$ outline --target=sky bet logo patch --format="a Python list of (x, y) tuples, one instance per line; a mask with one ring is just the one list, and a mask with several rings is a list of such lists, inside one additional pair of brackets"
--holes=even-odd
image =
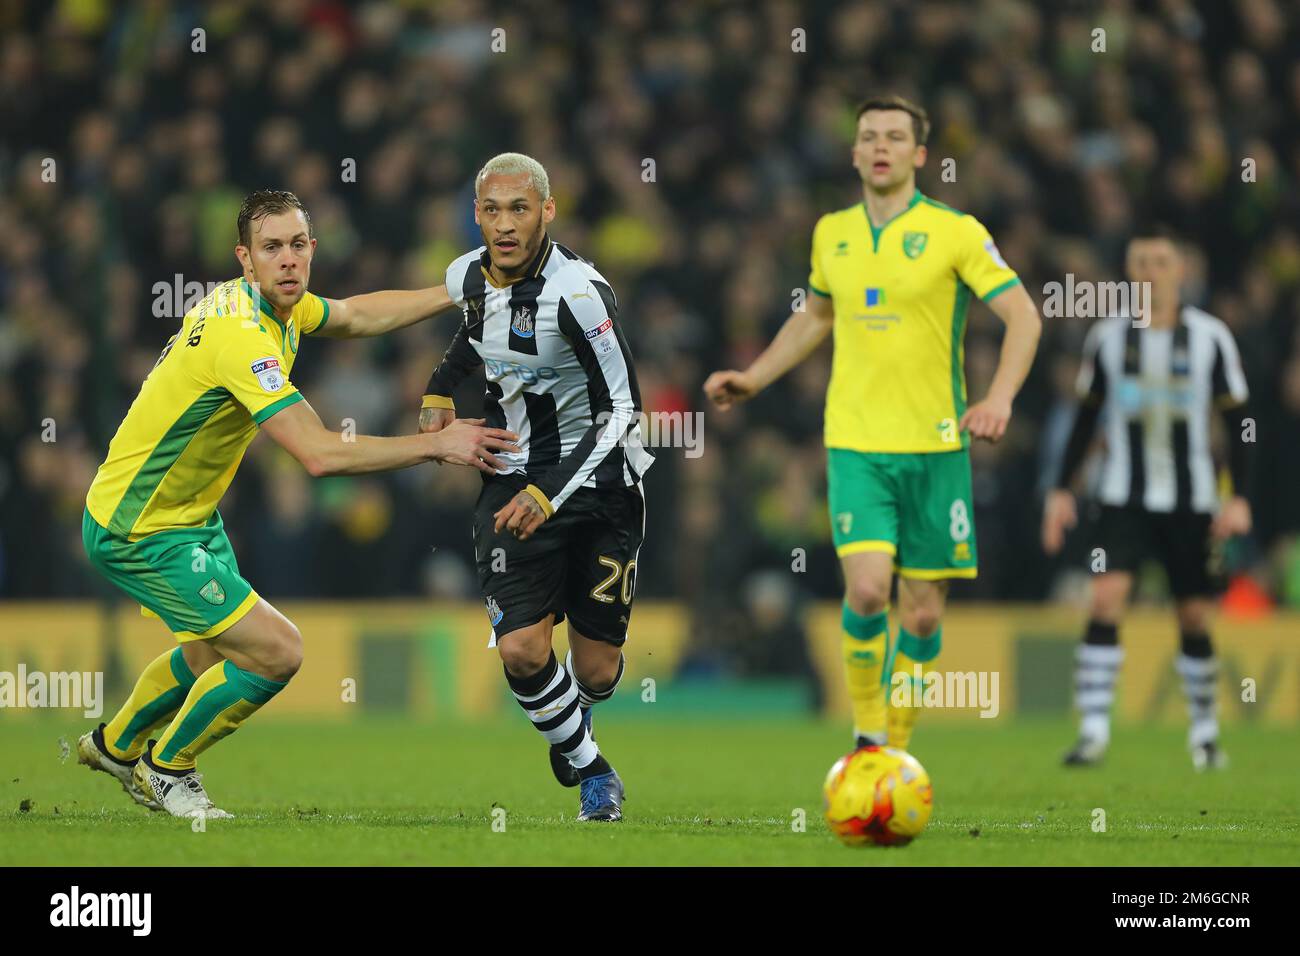
[(268, 357), (256, 361), (251, 364), (251, 369), (264, 390), (272, 393), (277, 392), (283, 388), (285, 381), (284, 376), (280, 369), (279, 360), (273, 357)]
[(594, 328), (585, 332), (585, 337), (590, 340), (595, 340), (596, 347), (603, 353), (608, 354), (614, 350), (614, 345), (612, 340), (608, 338), (601, 338), (604, 334), (612, 329), (613, 323), (612, 318), (606, 318), (601, 324)]
[(865, 289), (865, 305), (869, 307), (883, 306), (885, 302), (885, 290), (882, 288), (875, 288), (869, 287)]

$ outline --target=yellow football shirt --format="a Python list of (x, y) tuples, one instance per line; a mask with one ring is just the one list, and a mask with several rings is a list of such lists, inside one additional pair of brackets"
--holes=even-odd
[(1021, 281), (1002, 259), (988, 231), (974, 218), (916, 192), (906, 209), (887, 223), (873, 227), (863, 203), (822, 216), (814, 229), (809, 283), (812, 293), (831, 298), (834, 311), (832, 372), (826, 402), (825, 439), (826, 446), (868, 452), (915, 453), (951, 451), (969, 446), (969, 436), (958, 432), (957, 423), (966, 408), (963, 341), (967, 309), (972, 293), (987, 301)]
[(111, 441), (107, 455), (88, 492), (86, 505), (93, 519), (113, 533), (134, 539), (165, 529), (200, 526), (212, 517), (260, 423), (303, 397), (288, 379), (298, 351), (300, 334), (312, 334), (328, 322), (328, 303), (310, 292), (304, 295), (285, 323), (278, 321), (266, 300), (254, 297), (244, 278), (222, 283), (185, 315), (179, 332), (171, 338)]

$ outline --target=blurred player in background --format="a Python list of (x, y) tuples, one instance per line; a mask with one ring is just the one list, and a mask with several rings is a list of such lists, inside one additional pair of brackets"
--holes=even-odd
[[(624, 786), (591, 737), (591, 707), (613, 695), (624, 670), (623, 648), (632, 609), (636, 559), (644, 534), (645, 509), (639, 481), (654, 459), (643, 446), (640, 429), (641, 400), (631, 353), (616, 318), (617, 304), (611, 287), (592, 265), (550, 238), (545, 228), (556, 216), (547, 173), (536, 160), (516, 152), (493, 157), (476, 176), (475, 216), (485, 244), (455, 260), (447, 270), (447, 289), (465, 319), (427, 388), (420, 417), (421, 432), (437, 432), (454, 418), (452, 392), (474, 368), (486, 366), (486, 421), (518, 433), (520, 451), (501, 455), (502, 468), (487, 475), (475, 509), (474, 534), (479, 582), (508, 683), (518, 703), (551, 745), (552, 770), (563, 785), (580, 785), (581, 821), (616, 821), (622, 817)], [(553, 628), (568, 616), (570, 655), (562, 665), (552, 651)]]
[[(926, 197), (916, 188), (915, 175), (926, 162), (929, 121), (924, 109), (900, 97), (882, 97), (860, 104), (852, 160), (862, 181), (863, 203), (822, 216), (813, 233), (807, 311), (794, 311), (768, 348), (744, 371), (717, 371), (703, 384), (707, 396), (722, 409), (750, 398), (804, 360), (833, 330), (834, 350), (825, 419), (831, 528), (847, 586), (842, 614), (844, 660), (858, 746), (882, 744), (908, 748), (922, 688), (893, 698), (911, 705), (887, 707), (886, 686), (904, 686), (932, 668), (941, 646), (941, 622), (949, 578), (977, 576), (977, 557), (971, 498), (970, 436), (997, 442), (1005, 432), (1016, 395), (1032, 364), (1042, 326), (1035, 306), (978, 220)], [(962, 354), (966, 314), (972, 294), (985, 301), (1006, 326), (999, 365), (986, 398), (967, 408)], [(895, 570), (899, 576), (897, 640), (890, 644), (887, 614)]]
[[(1063, 761), (1068, 765), (1090, 765), (1102, 759), (1110, 740), (1110, 710), (1123, 653), (1118, 641), (1118, 628), (1141, 560), (1154, 555), (1164, 566), (1175, 601), (1182, 642), (1176, 665), (1187, 697), (1190, 722), (1188, 744), (1197, 770), (1227, 765), (1220, 745), (1215, 696), (1218, 668), (1209, 633), (1209, 621), (1221, 576), (1221, 541), (1250, 532), (1252, 516), (1245, 494), (1250, 443), (1242, 436), (1248, 390), (1236, 344), (1228, 327), (1219, 319), (1180, 301), (1183, 262), (1177, 242), (1167, 229), (1156, 228), (1133, 237), (1127, 248), (1126, 269), (1130, 281), (1149, 284), (1149, 327), (1135, 325), (1132, 316), (1107, 317), (1089, 329), (1077, 386), (1081, 401), (1056, 484), (1046, 499), (1042, 528), (1043, 547), (1049, 555), (1061, 551), (1065, 529), (1077, 524), (1076, 502), (1070, 488), (1101, 420), (1106, 445), (1098, 492), (1102, 512), (1094, 534), (1106, 568), (1094, 577), (1089, 623), (1076, 655), (1075, 700), (1081, 715), (1079, 740)], [(1211, 453), (1211, 419), (1217, 406), (1227, 431), (1232, 492), (1220, 508), (1216, 469)]]
[[(79, 761), (113, 775), (139, 804), (180, 816), (229, 816), (208, 798), (195, 768), (198, 755), (239, 726), (285, 687), (302, 662), (302, 638), (295, 626), (257, 593), (241, 575), (216, 507), (260, 427), (316, 476), (365, 473), (406, 467), (431, 460), (469, 464), (489, 471), (501, 464), (492, 453), (513, 449), (511, 433), (469, 422), (454, 423), (437, 435), (378, 438), (329, 432), (289, 379), (302, 334), (347, 338), (380, 334), (415, 323), (451, 305), (444, 288), (381, 292), (335, 301), (308, 292), (315, 241), (307, 212), (292, 192), (258, 191), (247, 196), (238, 215), (236, 253), (244, 275), (219, 286), (185, 315), (180, 331), (171, 337), (113, 439), (87, 496), (82, 535), (88, 556), (110, 581), (167, 624), (180, 646), (159, 656), (144, 670), (122, 710), (79, 740)], [(285, 554), (282, 561), (309, 560), (308, 556)], [(148, 736), (164, 727), (156, 742)]]

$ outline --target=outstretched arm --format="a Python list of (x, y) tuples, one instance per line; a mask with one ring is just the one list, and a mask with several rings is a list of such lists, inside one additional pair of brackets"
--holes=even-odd
[(482, 427), (482, 420), (463, 420), (453, 423), (437, 433), (394, 437), (347, 436), (328, 430), (308, 403), (304, 400), (289, 405), (262, 422), (261, 429), (297, 459), (313, 477), (366, 473), (400, 469), (431, 460), (470, 465), (490, 475), (505, 466), (492, 454), (496, 451), (518, 451), (513, 432)]
[(419, 432), (436, 432), (455, 419), (453, 396), (456, 386), (484, 362), (470, 342), (467, 327), (462, 322), (438, 367), (433, 372), (424, 394), (419, 419)]
[(751, 398), (805, 359), (822, 343), (833, 327), (834, 313), (831, 299), (814, 292), (807, 296), (805, 311), (792, 313), (769, 345), (745, 371), (727, 370), (712, 373), (703, 385), (707, 397), (721, 409), (728, 409), (736, 402)]
[(340, 300), (328, 299), (329, 319), (318, 332), (325, 337), (350, 338), (381, 335), (421, 321), (454, 305), (444, 284), (427, 289), (411, 291), (388, 290), (359, 295)]

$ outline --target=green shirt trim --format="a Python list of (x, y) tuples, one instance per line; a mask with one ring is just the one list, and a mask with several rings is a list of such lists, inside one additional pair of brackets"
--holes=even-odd
[(313, 333), (314, 334), (324, 328), (329, 319), (330, 313), (330, 308), (328, 300), (323, 297), (318, 296), (323, 306), (323, 317)]
[(259, 294), (255, 294), (245, 277), (241, 277), (240, 281), (243, 291), (248, 295), (250, 299), (258, 304), (260, 312), (270, 318), (283, 328), (285, 324), (275, 314), (273, 309), (265, 298)]
[[(958, 423), (964, 414), (967, 406), (964, 394), (964, 384), (962, 358), (962, 345), (969, 302), (973, 291), (963, 282), (958, 281), (956, 294), (954, 300), (951, 331), (951, 380), (954, 410)], [(964, 432), (959, 435), (962, 448), (969, 448), (969, 432)]]
[(156, 445), (129, 483), (109, 522), (108, 531), (124, 537), (129, 535), (140, 516), (169, 471), (201, 428), (232, 396), (227, 389), (220, 387), (208, 390), (183, 411)]
[(919, 189), (915, 189), (913, 194), (907, 206), (897, 214), (878, 227), (872, 222), (864, 201), (859, 204), (868, 223), (872, 237), (873, 247), (873, 253), (878, 251), (878, 245), (880, 236), (886, 227), (900, 218), (924, 199)]
[(965, 216), (966, 213), (930, 197), (923, 195), (920, 200), (932, 207), (948, 212), (958, 216)]
[(982, 301), (988, 302), (1003, 292), (1021, 283), (1021, 279), (1017, 276), (999, 285), (981, 297)]
[(283, 409), (304, 399), (301, 392), (295, 392), (264, 408), (256, 414), (252, 416), (253, 421), (260, 426), (260, 425)]
[(810, 284), (809, 287), (810, 291), (822, 297), (827, 298), (831, 298), (831, 293), (821, 290), (814, 286)]

